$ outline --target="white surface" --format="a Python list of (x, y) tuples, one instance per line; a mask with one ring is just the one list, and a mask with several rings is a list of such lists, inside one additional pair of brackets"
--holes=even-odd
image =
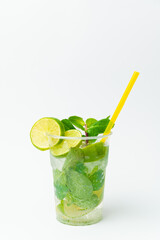
[[(30, 0), (26, 1), (14, 0), (2, 1), (0, 3), (0, 118), (1, 125), (0, 150), (0, 239), (4, 240), (59, 239), (96, 239), (100, 238), (112, 240), (123, 239), (160, 240), (159, 224), (160, 220), (160, 176), (159, 172), (160, 164), (159, 144), (160, 124), (159, 104), (160, 100), (159, 90), (160, 86), (160, 27), (160, 2), (156, 0), (113, 1), (77, 0), (42, 1)], [(50, 165), (48, 152), (40, 152), (31, 145), (29, 137), (29, 132), (32, 125), (38, 118), (45, 116), (53, 116), (61, 119), (73, 114), (88, 117), (102, 118), (113, 112), (134, 70), (140, 71), (140, 75), (117, 121), (111, 141), (109, 164), (107, 170), (104, 210), (104, 220), (96, 225), (85, 227), (73, 227), (60, 224), (55, 219), (53, 195), (52, 173)]]

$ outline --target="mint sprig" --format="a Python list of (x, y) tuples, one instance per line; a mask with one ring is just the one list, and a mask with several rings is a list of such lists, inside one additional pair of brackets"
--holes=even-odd
[[(88, 118), (85, 123), (82, 117), (76, 116), (71, 116), (67, 119), (65, 119), (61, 120), (64, 126), (66, 131), (71, 129), (75, 129), (78, 128), (82, 130), (82, 135), (83, 137), (94, 136), (96, 137), (97, 136), (100, 134), (104, 133), (104, 132), (108, 125), (110, 121), (110, 116), (109, 116), (105, 118), (100, 120), (96, 120), (95, 118)], [(86, 145), (88, 145), (88, 143), (92, 143), (96, 141), (94, 140), (89, 140), (91, 141), (86, 140)], [(114, 128), (114, 125), (113, 126)]]

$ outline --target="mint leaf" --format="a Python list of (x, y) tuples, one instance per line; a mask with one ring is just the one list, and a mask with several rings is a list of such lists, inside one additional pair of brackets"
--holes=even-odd
[(88, 169), (82, 162), (78, 162), (76, 165), (75, 169), (76, 171), (85, 175), (87, 175), (88, 171)]
[(88, 177), (84, 175), (79, 173), (76, 171), (72, 169), (69, 169), (67, 172), (67, 185), (73, 197), (85, 200), (91, 197), (92, 195), (93, 189), (92, 184)]
[(91, 125), (95, 123), (96, 121), (97, 123), (97, 120), (93, 118), (88, 118), (86, 121), (87, 128), (91, 127)]
[(75, 128), (71, 122), (71, 121), (68, 120), (68, 119), (64, 119), (60, 121), (63, 123), (63, 124), (65, 128), (65, 131), (72, 129), (76, 129)]
[(84, 209), (92, 209), (96, 207), (99, 203), (99, 199), (98, 199), (97, 195), (93, 194), (90, 198), (86, 199), (86, 200), (73, 197), (73, 200), (74, 204), (75, 204), (80, 207)]
[(98, 165), (96, 165), (92, 170), (89, 175), (89, 177), (95, 173), (97, 170), (98, 172)]
[(93, 190), (96, 191), (98, 190), (103, 186), (105, 178), (104, 171), (101, 169), (97, 171), (92, 174), (89, 178), (92, 183), (93, 186)]
[(65, 173), (60, 171), (57, 169), (53, 171), (54, 181), (55, 193), (58, 199), (62, 200), (66, 195), (68, 193), (68, 189), (66, 185), (66, 178)]
[(82, 129), (80, 130), (85, 130), (84, 126), (85, 124), (84, 120), (80, 117), (76, 116), (73, 116), (69, 117), (69, 119), (74, 126), (77, 126), (75, 127)]
[(68, 190), (67, 186), (63, 185), (57, 183), (56, 185), (55, 183), (55, 193), (58, 199), (63, 200), (68, 192)]
[(87, 132), (89, 136), (96, 136), (101, 133), (105, 133), (104, 132), (106, 128), (109, 123), (110, 119), (109, 118), (110, 116), (107, 117), (107, 118), (100, 120), (94, 123), (88, 128), (86, 132)]
[(84, 161), (84, 154), (82, 150), (83, 149), (77, 148), (71, 148), (68, 154), (67, 155), (66, 159), (63, 166), (63, 170), (65, 171), (69, 169), (70, 167), (74, 168), (77, 162), (78, 163), (83, 163)]

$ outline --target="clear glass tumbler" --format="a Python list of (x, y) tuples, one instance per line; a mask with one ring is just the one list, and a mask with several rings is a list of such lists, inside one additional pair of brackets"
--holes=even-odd
[[(56, 212), (57, 220), (65, 224), (74, 225), (86, 225), (93, 224), (100, 221), (102, 218), (102, 214), (103, 198), (105, 179), (105, 172), (108, 160), (109, 146), (109, 141), (110, 135), (106, 136), (90, 137), (66, 137), (50, 136), (50, 142), (52, 142), (52, 138), (60, 138), (63, 143), (63, 149), (62, 154), (58, 154), (53, 151), (54, 150), (51, 146), (50, 153), (50, 159), (53, 172), (55, 198)], [(78, 139), (79, 143), (76, 147), (69, 147), (72, 145), (74, 145)], [(63, 150), (65, 145), (65, 151)], [(58, 151), (61, 151), (60, 147)]]

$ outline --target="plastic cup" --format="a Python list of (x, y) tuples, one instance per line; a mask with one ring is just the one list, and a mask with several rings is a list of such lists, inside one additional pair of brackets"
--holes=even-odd
[[(67, 153), (63, 154), (60, 156), (54, 156), (51, 147), (50, 152), (50, 159), (53, 172), (53, 183), (55, 195), (55, 199), (56, 215), (57, 220), (64, 224), (73, 225), (88, 225), (93, 224), (99, 222), (102, 218), (103, 208), (103, 200), (105, 180), (106, 168), (108, 161), (109, 145), (110, 133), (106, 139), (106, 135), (95, 137), (81, 137), (79, 145), (73, 148), (69, 148)], [(71, 137), (67, 138), (67, 136), (64, 141), (77, 140), (77, 138)], [(105, 137), (105, 142), (100, 141)], [(50, 136), (50, 138), (54, 138), (54, 136)]]

